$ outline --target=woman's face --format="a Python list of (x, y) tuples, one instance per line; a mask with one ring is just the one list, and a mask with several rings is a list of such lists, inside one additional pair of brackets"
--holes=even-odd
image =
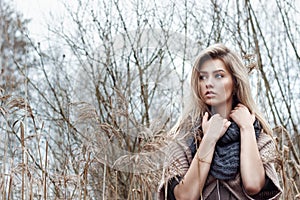
[(213, 60), (209, 60), (204, 62), (200, 68), (199, 80), (201, 96), (204, 101), (208, 105), (218, 108), (231, 108), (233, 99), (233, 86), (234, 88), (233, 79), (231, 73), (227, 69), (223, 62), (219, 59), (215, 59)]

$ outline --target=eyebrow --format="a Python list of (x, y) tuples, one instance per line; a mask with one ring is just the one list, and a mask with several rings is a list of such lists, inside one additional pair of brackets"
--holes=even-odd
[[(223, 69), (218, 69), (214, 71), (212, 72), (214, 73), (221, 72), (225, 72), (223, 73), (227, 72)], [(205, 71), (199, 71), (199, 73), (207, 74), (209, 72)]]

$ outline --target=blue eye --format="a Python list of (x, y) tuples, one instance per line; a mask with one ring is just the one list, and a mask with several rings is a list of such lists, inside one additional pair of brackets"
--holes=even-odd
[(221, 74), (216, 74), (215, 77), (216, 78), (221, 79), (219, 78), (223, 78), (223, 75)]

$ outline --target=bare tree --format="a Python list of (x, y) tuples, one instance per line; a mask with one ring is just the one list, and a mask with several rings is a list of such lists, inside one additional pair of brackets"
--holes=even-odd
[[(9, 107), (31, 117), (28, 128), (19, 125), (14, 137), (19, 137), (21, 148), (20, 155), (26, 155), (21, 163), (26, 164), (28, 171), (35, 175), (33, 179), (23, 171), (15, 174), (22, 176), (25, 182), (10, 188), (31, 188), (29, 195), (24, 192), (23, 197), (36, 196), (41, 198), (92, 199), (155, 199), (156, 186), (163, 170), (163, 147), (166, 133), (174, 125), (183, 107), (181, 102), (186, 94), (190, 69), (199, 51), (212, 43), (221, 42), (239, 51), (249, 69), (257, 68), (250, 75), (255, 97), (274, 129), (274, 134), (277, 138), (279, 154), (277, 165), (284, 188), (290, 187), (282, 198), (291, 198), (299, 194), (299, 145), (294, 138), (299, 138), (299, 79), (297, 73), (299, 69), (299, 49), (298, 45), (299, 25), (295, 17), (299, 15), (295, 2), (291, 0), (283, 2), (275, 0), (266, 3), (246, 1), (179, 1), (122, 1), (114, 0), (84, 1), (78, 0), (76, 6), (65, 4), (67, 22), (58, 20), (58, 24), (49, 24), (49, 36), (42, 42), (36, 43), (32, 41), (33, 50), (29, 54), (36, 59), (26, 71), (20, 61), (15, 61), (27, 84), (28, 96), (30, 107)], [(42, 186), (34, 181), (42, 178)], [(2, 102), (8, 99), (2, 96)]]

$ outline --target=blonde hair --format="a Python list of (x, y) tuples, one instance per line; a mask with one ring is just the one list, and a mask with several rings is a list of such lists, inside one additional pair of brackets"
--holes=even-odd
[(241, 103), (247, 107), (251, 113), (255, 114), (256, 117), (262, 126), (264, 132), (271, 135), (272, 131), (269, 125), (262, 115), (259, 111), (251, 94), (251, 92), (247, 69), (237, 54), (236, 54), (224, 45), (222, 44), (215, 44), (203, 50), (198, 57), (194, 65), (192, 70), (191, 81), (191, 95), (189, 98), (189, 102), (187, 103), (181, 118), (177, 124), (175, 128), (177, 131), (183, 127), (187, 128), (187, 124), (184, 124), (190, 122), (191, 127), (195, 122), (197, 120), (202, 119), (205, 112), (210, 112), (209, 108), (202, 99), (200, 94), (199, 81), (199, 70), (203, 63), (208, 60), (220, 59), (224, 64), (231, 74), (234, 82), (233, 96), (233, 100), (234, 104)]

